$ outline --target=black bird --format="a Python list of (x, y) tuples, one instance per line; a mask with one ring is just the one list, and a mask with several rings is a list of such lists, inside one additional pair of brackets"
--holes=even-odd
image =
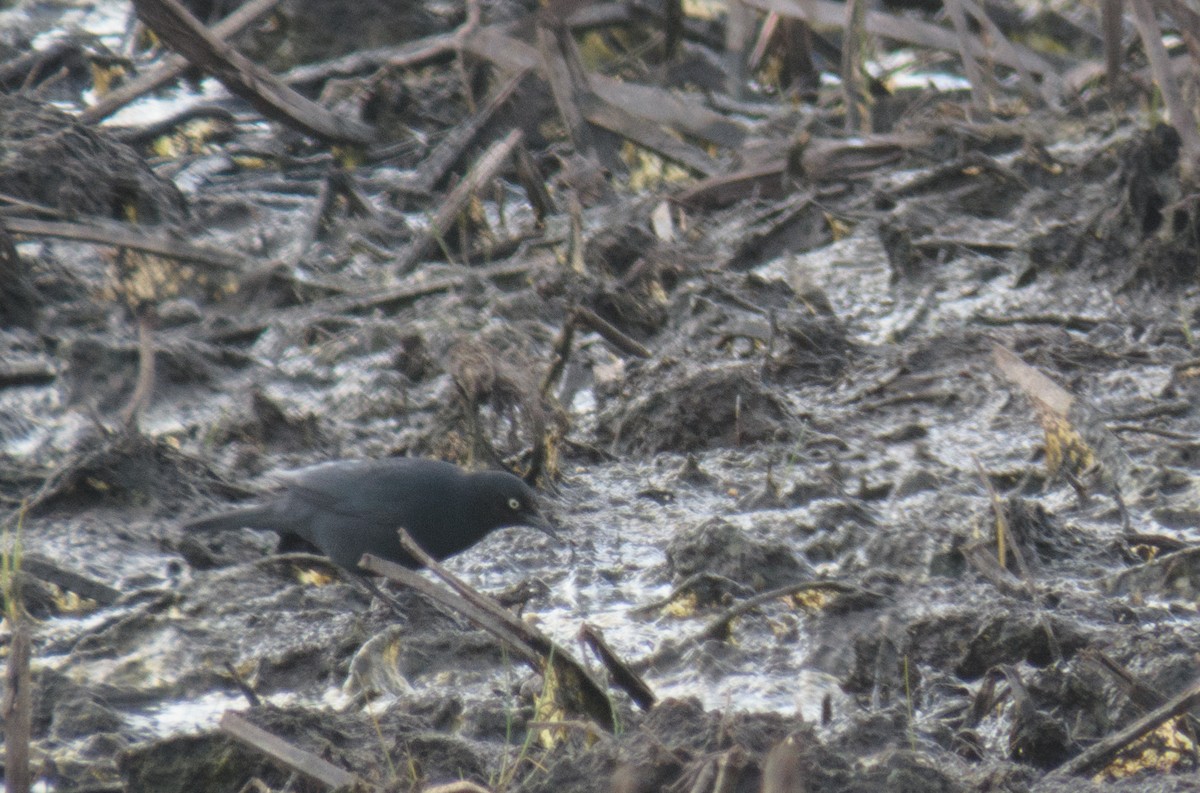
[(362, 555), (367, 552), (413, 569), (420, 565), (400, 547), (397, 530), (402, 527), (433, 557), (439, 560), (470, 547), (496, 528), (523, 525), (536, 528), (558, 539), (553, 527), (538, 509), (535, 493), (519, 478), (504, 471), (468, 472), (451, 463), (426, 458), (394, 458), (378, 460), (352, 460), (323, 463), (283, 475), (284, 489), (268, 503), (195, 519), (183, 525), (183, 529), (208, 531), (246, 528), (274, 530), (288, 546), (298, 537), (346, 569), (354, 572)]

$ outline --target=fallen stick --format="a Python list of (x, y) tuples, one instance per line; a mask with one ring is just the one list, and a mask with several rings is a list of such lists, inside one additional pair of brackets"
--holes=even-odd
[(695, 182), (670, 199), (678, 205), (697, 210), (721, 208), (745, 199), (754, 198), (773, 199), (782, 196), (788, 188), (788, 180), (786, 176), (787, 164), (785, 159), (781, 158), (773, 162), (711, 176)]
[(553, 358), (540, 386), (539, 394), (544, 398), (561, 376), (572, 352), (576, 323), (573, 316), (568, 315), (553, 345)]
[(579, 633), (580, 640), (593, 651), (603, 664), (616, 683), (628, 693), (637, 705), (644, 710), (650, 709), (657, 701), (656, 696), (645, 681), (622, 659), (613, 651), (606, 641), (600, 629), (585, 622)]
[(829, 591), (841, 594), (862, 594), (882, 599), (881, 595), (846, 583), (830, 580), (815, 580), (788, 585), (761, 593), (731, 607), (714, 618), (693, 640), (697, 644), (713, 639), (724, 640), (728, 635), (732, 621), (764, 604), (776, 599), (793, 596), (804, 592), (821, 591)]
[(398, 69), (416, 66), (441, 57), (447, 57), (455, 52), (456, 33), (442, 33), (396, 46), (357, 51), (322, 62), (297, 66), (279, 75), (281, 81), (291, 86), (321, 83), (331, 78), (346, 77), (362, 74), (386, 67)]
[(621, 136), (662, 156), (688, 168), (705, 177), (711, 176), (720, 170), (720, 165), (703, 151), (667, 133), (654, 123), (589, 93), (581, 102), (581, 108), (587, 121)]
[[(879, 593), (841, 582), (830, 580), (815, 580), (796, 583), (755, 595), (731, 607), (714, 618), (700, 631), (691, 637), (677, 641), (670, 640), (663, 643), (653, 653), (635, 662), (639, 669), (649, 669), (668, 659), (676, 658), (685, 647), (699, 645), (712, 640), (725, 641), (730, 637), (731, 621), (775, 599), (793, 596), (802, 592), (826, 590), (842, 594), (853, 594), (881, 600), (886, 596)], [(648, 607), (642, 607), (637, 611), (644, 612)]]
[(1015, 67), (1022, 90), (1030, 97), (1039, 97), (1052, 109), (1061, 109), (1056, 92), (1061, 90), (1062, 84), (1061, 80), (1047, 79), (1039, 86), (1024, 63), (1020, 53), (976, 0), (961, 0), (962, 5), (987, 33), (989, 39), (998, 50), (1005, 51), (1006, 57), (1019, 64)]
[(54, 561), (27, 554), (21, 557), (21, 570), (42, 581), (49, 583), (93, 601), (102, 606), (112, 605), (120, 599), (122, 592), (103, 583), (62, 567)]
[(477, 159), (461, 182), (454, 187), (433, 216), (428, 227), (420, 232), (401, 257), (401, 271), (408, 271), (420, 261), (437, 241), (443, 239), (473, 195), (497, 176), (523, 138), (523, 132), (519, 129), (513, 129), (501, 140), (493, 144)]
[(542, 60), (542, 73), (550, 87), (552, 96), (576, 152), (588, 158), (596, 159), (596, 135), (586, 124), (583, 115), (582, 104), (591, 91), (590, 85), (573, 38), (562, 21), (551, 18), (539, 18), (536, 29), (538, 45)]
[(575, 325), (589, 328), (597, 333), (617, 349), (624, 354), (645, 359), (651, 357), (652, 353), (643, 345), (620, 330), (590, 309), (580, 306), (572, 310), (571, 319)]
[[(503, 641), (542, 674), (552, 669), (559, 683), (560, 702), (585, 715), (605, 730), (613, 730), (615, 715), (612, 704), (604, 690), (591, 675), (569, 652), (492, 600), (473, 589), (455, 576), (426, 553), (402, 528), (398, 533), (403, 549), (451, 587), (455, 592), (446, 592), (405, 568), (366, 553), (360, 563), (361, 568), (415, 588), (440, 603), (459, 612), (482, 628)], [(421, 580), (424, 584), (415, 584), (414, 579)], [(460, 607), (465, 601), (467, 608)]]
[(414, 571), (366, 553), (360, 562), (360, 568), (407, 587), (428, 598), (438, 605), (466, 618), (503, 642), (518, 656), (536, 670), (543, 657), (526, 642), (519, 632), (514, 632), (504, 619), (496, 619), (489, 609), (480, 607), (457, 594), (443, 588)]
[(375, 139), (375, 130), (368, 125), (332, 112), (299, 94), (276, 78), (271, 73), (227, 45), (191, 15), (189, 11), (176, 0), (134, 0), (134, 7), (140, 19), (168, 45), (191, 63), (214, 77), (232, 93), (248, 102), (266, 117), (293, 127), (324, 141), (367, 145)]
[(520, 70), (491, 93), (481, 109), (463, 122), (446, 133), (435, 147), (423, 160), (413, 181), (415, 188), (424, 193), (432, 193), (453, 166), (462, 158), (465, 151), (494, 116), (510, 99), (528, 74), (528, 70)]
[(235, 255), (158, 236), (153, 236), (116, 224), (104, 226), (92, 223), (78, 223), (62, 221), (46, 221), (22, 218), (2, 217), (0, 221), (0, 226), (9, 233), (30, 236), (53, 237), (132, 249), (175, 259), (200, 263), (230, 270), (239, 270), (245, 262)]
[[(894, 40), (954, 52), (958, 52), (959, 40), (954, 32), (940, 26), (876, 11), (868, 11), (865, 22), (867, 33)], [(785, 16), (801, 19), (816, 27), (829, 28), (841, 28), (845, 22), (843, 4), (825, 0), (744, 0), (745, 4), (765, 12), (775, 11)], [(1060, 79), (1056, 68), (1039, 54), (1025, 47), (1014, 45), (1012, 50), (1004, 49), (992, 52), (975, 36), (969, 38), (969, 51), (977, 57), (985, 58), (1014, 69), (1025, 69), (1057, 83)]]
[(971, 96), (971, 119), (975, 121), (990, 120), (992, 100), (989, 83), (991, 75), (986, 73), (972, 49), (971, 44), (972, 37), (961, 0), (945, 0), (945, 7), (951, 20), (958, 43), (958, 55), (969, 84)]
[(0, 362), (0, 389), (33, 385), (38, 386), (47, 385), (53, 382), (58, 376), (58, 372), (45, 359), (38, 361), (8, 361)]
[(135, 386), (125, 405), (119, 413), (120, 420), (127, 430), (137, 431), (139, 417), (149, 406), (153, 397), (156, 369), (154, 330), (155, 320), (152, 309), (144, 308), (139, 312), (138, 321), (138, 366)]
[(47, 64), (59, 62), (83, 48), (78, 41), (72, 41), (70, 37), (62, 37), (45, 47), (28, 48), (23, 52), (0, 63), (0, 87), (7, 92), (19, 89), (32, 89), (31, 81), (41, 76)]
[[(84, 124), (98, 123), (141, 96), (163, 86), (181, 74), (188, 66), (188, 61), (180, 55), (170, 55), (152, 69), (103, 96), (96, 104), (82, 112), (79, 117)], [(252, 0), (231, 13), (212, 27), (212, 34), (223, 40), (228, 40), (275, 8), (281, 0)]]
[(1044, 779), (1049, 780), (1060, 779), (1066, 776), (1084, 773), (1114, 758), (1116, 754), (1144, 735), (1154, 730), (1167, 721), (1183, 714), (1200, 704), (1200, 683), (1195, 683), (1160, 707), (1147, 714), (1118, 732), (1096, 743), (1074, 758), (1053, 771)]
[[(5, 745), (5, 762), (4, 773), (6, 793), (28, 793), (31, 788), (32, 778), (30, 764), (32, 709), (31, 677), (30, 673), (31, 639), (28, 617), (18, 616), (12, 633), (7, 666), (5, 691), (3, 701), (0, 705), (0, 716), (3, 720)], [(19, 613), (21, 607), (17, 605), (12, 610)]]
[(234, 711), (226, 711), (220, 720), (219, 728), (228, 735), (280, 763), (287, 768), (328, 787), (338, 789), (373, 790), (374, 786), (369, 786), (357, 776), (329, 762), (310, 752), (298, 748), (281, 738), (253, 724)]
[[(625, 82), (603, 75), (588, 73), (588, 79), (592, 92), (605, 101), (652, 122), (668, 126), (710, 143), (730, 148), (741, 146), (746, 138), (745, 129), (725, 116), (705, 106), (701, 100), (651, 86)], [(462, 45), (465, 51), (509, 69), (528, 68), (541, 70), (542, 61), (536, 48), (493, 27), (485, 27), (463, 38)]]
[[(422, 297), (461, 287), (468, 278), (510, 277), (524, 274), (537, 265), (536, 261), (527, 260), (520, 262), (506, 262), (488, 267), (473, 268), (470, 275), (454, 275), (433, 279), (414, 279), (398, 285), (382, 289), (373, 288), (368, 290), (321, 299), (298, 306), (291, 306), (270, 311), (248, 312), (242, 309), (220, 316), (220, 322), (211, 324), (201, 334), (208, 342), (230, 342), (257, 335), (273, 324), (306, 321), (329, 315), (363, 312), (412, 301)], [(187, 327), (163, 335), (173, 341), (195, 340), (195, 328)]]

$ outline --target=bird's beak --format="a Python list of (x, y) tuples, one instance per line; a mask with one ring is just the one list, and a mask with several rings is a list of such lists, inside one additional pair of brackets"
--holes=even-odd
[(555, 526), (543, 515), (539, 512), (528, 516), (525, 520), (525, 525), (536, 529), (546, 534), (557, 541), (562, 543), (562, 538), (558, 533)]

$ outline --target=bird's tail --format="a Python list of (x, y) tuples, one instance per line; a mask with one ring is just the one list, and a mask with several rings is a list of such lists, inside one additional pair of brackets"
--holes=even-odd
[(270, 512), (268, 507), (259, 506), (243, 508), (215, 514), (199, 517), (183, 523), (181, 528), (187, 531), (211, 532), (251, 528), (269, 529), (273, 528), (269, 520)]

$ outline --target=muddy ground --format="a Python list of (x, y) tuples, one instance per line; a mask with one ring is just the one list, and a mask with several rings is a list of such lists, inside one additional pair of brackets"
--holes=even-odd
[[(535, 81), (517, 92), (529, 150), (559, 208), (538, 225), (512, 167), (481, 195), (463, 232), (409, 265), (404, 253), (436, 205), (395, 187), (446, 130), (468, 118), (491, 83), (480, 66), (466, 103), (462, 70), (447, 59), (390, 74), (389, 122), (404, 146), (343, 171), (324, 147), (262, 122), (232, 99), (224, 133), (193, 151), (156, 157), (131, 129), (85, 127), (38, 97), (0, 97), (1, 193), (68, 219), (113, 216), (172, 226), (180, 239), (237, 255), (244, 266), (225, 269), (33, 234), (11, 237), (0, 257), (0, 491), (22, 554), (114, 588), (105, 595), (28, 579), (22, 597), (33, 620), (33, 770), (52, 790), (237, 791), (256, 778), (269, 790), (320, 789), (216, 729), (226, 709), (376, 784), (399, 790), (462, 779), (510, 791), (1015, 791), (1200, 789), (1191, 718), (1171, 721), (1122, 755), (1070, 774), (1064, 764), (1194, 684), (1200, 647), (1199, 490), (1200, 301), (1195, 217), (1179, 175), (1177, 138), (1132, 94), (1056, 112), (1022, 107), (985, 124), (966, 120), (966, 92), (899, 91), (888, 131), (912, 136), (892, 163), (826, 179), (793, 170), (781, 196), (754, 194), (705, 209), (671, 201), (692, 182), (656, 182), (615, 136), (602, 139), (606, 169), (580, 168), (554, 125), (546, 87)], [(499, 531), (449, 562), (470, 584), (490, 593), (532, 583), (520, 613), (573, 652), (582, 623), (595, 625), (659, 697), (644, 711), (614, 688), (615, 724), (595, 725), (576, 713), (534, 708), (545, 683), (486, 634), (401, 589), (398, 615), (316, 557), (273, 554), (276, 538), (253, 532), (186, 537), (180, 520), (269, 491), (274, 472), (329, 459), (419, 454), (534, 473), (566, 545), (525, 529)], [(835, 90), (815, 105), (761, 94), (726, 115), (750, 139), (787, 150), (800, 128), (831, 140), (840, 133)], [(998, 343), (1069, 390), (1077, 404), (1044, 435), (1036, 403), (995, 366)], [(806, 582), (830, 582), (766, 602), (707, 634), (711, 619), (755, 594)], [(453, 30), (462, 16), (432, 12), (411, 24), (414, 37)], [(611, 323), (622, 336), (579, 323), (565, 345), (562, 329), (581, 307)], [(147, 338), (155, 361), (150, 397), (134, 401)], [(325, 197), (347, 177), (374, 210)], [(482, 132), (476, 154), (515, 126), (503, 114)], [(1002, 567), (995, 548), (999, 513), (1014, 541)], [(1055, 477), (1045, 464), (1065, 444), (1067, 460)]]

